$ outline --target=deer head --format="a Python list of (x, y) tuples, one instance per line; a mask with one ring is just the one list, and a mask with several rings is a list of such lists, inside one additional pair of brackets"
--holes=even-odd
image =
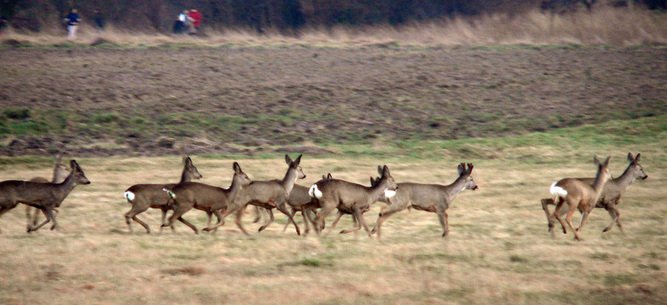
[(290, 169), (296, 170), (297, 174), (297, 179), (302, 179), (306, 178), (306, 176), (300, 166), (300, 162), (302, 155), (300, 155), (293, 161), (286, 153), (285, 158), (286, 164), (288, 165)]
[(81, 184), (86, 185), (91, 183), (85, 175), (85, 174), (79, 165), (75, 160), (71, 160), (70, 163), (70, 167), (72, 170), (71, 176), (72, 174), (73, 176), (75, 180), (74, 180), (77, 184)]
[(200, 179), (204, 177), (200, 174), (198, 170), (189, 156), (185, 156), (184, 158), (184, 162), (186, 169), (185, 171), (189, 173), (193, 178), (198, 179)]
[(465, 180), (465, 185), (463, 189), (476, 190), (479, 188), (471, 175), (474, 165), (471, 163), (467, 163), (467, 169), (465, 163), (460, 163), (457, 168), (460, 178), (466, 179)]
[(632, 154), (629, 151), (628, 156), (628, 160), (630, 163), (629, 170), (633, 178), (638, 179), (644, 180), (648, 178), (648, 175), (644, 172), (643, 168), (639, 163), (641, 154), (639, 152), (634, 158)]
[(233, 162), (233, 167), (234, 173), (233, 180), (238, 182), (242, 186), (249, 185), (252, 181), (242, 170), (240, 166), (237, 162)]

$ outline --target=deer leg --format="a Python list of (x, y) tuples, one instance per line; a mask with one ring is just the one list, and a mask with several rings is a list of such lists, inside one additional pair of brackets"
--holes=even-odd
[(542, 199), (541, 200), (541, 204), (546, 216), (548, 224), (548, 231), (552, 236), (553, 238), (554, 234), (553, 230), (554, 226), (554, 219), (551, 214), (548, 208), (548, 205), (553, 204), (555, 204), (553, 199), (549, 198), (544, 198)]
[[(345, 234), (358, 231), (361, 229), (361, 225), (360, 221), (358, 221), (356, 213), (354, 209), (354, 207), (352, 211), (354, 213), (352, 214), (354, 225), (353, 229), (342, 230), (341, 229), (340, 234)], [(339, 210), (339, 215), (343, 216), (342, 215), (342, 214)], [(333, 231), (333, 226), (332, 229)]]
[[(271, 209), (267, 209), (268, 215), (269, 215), (269, 219), (265, 222), (265, 224), (261, 226), (258, 230), (258, 232), (260, 232), (267, 228), (274, 220), (274, 215)], [(286, 223), (289, 224), (289, 223), (290, 222)]]
[(199, 232), (197, 228), (193, 224), (186, 220), (181, 216), (176, 219), (180, 221), (180, 222), (184, 224), (193, 230), (195, 234), (198, 234)]
[(36, 224), (37, 223), (33, 223), (33, 219), (36, 219), (32, 217), (32, 207), (28, 205), (26, 205), (25, 213), (26, 215), (27, 225), (27, 229), (28, 231), (31, 226), (35, 226)]
[(331, 231), (335, 229), (338, 223), (341, 219), (344, 214), (340, 211), (339, 210), (335, 219), (332, 223), (330, 230)]
[(443, 232), (442, 236), (443, 238), (447, 236), (448, 234), (448, 225), (447, 220), (448, 222), (448, 216), (445, 209), (438, 206), (437, 208), (436, 206), (436, 213), (437, 215), (442, 228), (443, 228)]
[(51, 209), (45, 208), (44, 209), (40, 208), (41, 212), (42, 211), (46, 218), (44, 222), (43, 222), (37, 226), (34, 226), (28, 229), (28, 233), (35, 231), (36, 231), (51, 221), (53, 217), (53, 213)]
[(355, 207), (354, 210), (357, 219), (361, 224), (365, 230), (368, 236), (370, 237), (372, 236), (371, 231), (370, 231), (368, 226), (365, 221), (364, 215), (358, 207)]
[(301, 213), (301, 214), (303, 218), (305, 228), (304, 235), (307, 235), (310, 231), (309, 221), (306, 215), (306, 210), (302, 210)]
[(318, 234), (322, 234), (321, 233), (324, 228), (325, 218), (336, 208), (335, 204), (334, 206), (327, 206), (324, 204), (322, 204), (322, 208), (320, 212), (317, 215), (317, 220), (316, 218), (317, 223), (316, 227), (315, 227)]
[(573, 232), (575, 237), (575, 240), (580, 240), (577, 230), (575, 229), (573, 224), (572, 221), (572, 217), (576, 209), (575, 209), (574, 205), (570, 204), (569, 205), (568, 212), (566, 216), (566, 221), (569, 227)]
[(129, 211), (124, 215), (130, 232), (131, 234), (133, 231), (131, 225), (131, 220), (135, 221), (144, 227), (147, 233), (150, 234), (150, 229), (148, 225), (139, 219), (136, 215), (140, 214), (148, 209), (148, 206), (137, 205), (133, 205), (130, 211)]
[(257, 223), (261, 221), (262, 215), (261, 208), (258, 206), (254, 206), (255, 216), (254, 220), (253, 218), (253, 223)]
[(297, 235), (301, 235), (299, 226), (297, 225), (292, 216), (286, 208), (285, 203), (286, 202), (283, 202), (279, 204), (276, 204), (278, 210), (287, 216), (290, 222), (294, 225)]
[(217, 220), (216, 224), (212, 227), (210, 225), (210, 219), (209, 217), (209, 222), (206, 227), (202, 229), (202, 231), (209, 232), (213, 231), (217, 231), (217, 228), (225, 224), (224, 223), (220, 208), (209, 213), (216, 216)]
[(611, 223), (606, 227), (604, 228), (603, 232), (606, 232), (612, 229), (614, 223), (618, 226), (619, 230), (623, 233), (622, 225), (620, 221), (620, 213), (617, 208), (617, 204), (610, 204), (609, 206), (605, 207), (609, 214), (612, 219)]
[[(292, 207), (291, 207), (289, 211), (292, 216), (293, 218), (294, 216), (295, 215), (297, 211)], [(290, 223), (288, 222), (284, 225), (283, 230), (283, 232), (285, 232)]]
[(579, 226), (576, 230), (577, 230), (577, 232), (581, 231), (583, 227), (587, 222), (590, 214), (595, 207), (596, 206), (591, 206), (591, 207), (585, 210), (579, 212), (582, 214), (581, 220)]
[[(161, 233), (167, 222), (166, 221), (166, 216), (169, 210), (168, 206), (167, 208), (163, 207), (162, 209), (161, 207), (161, 224), (159, 232)], [(175, 227), (174, 229), (173, 223), (170, 227), (172, 232), (175, 232)]]
[(194, 234), (198, 234), (198, 230), (196, 227), (186, 220), (182, 218), (183, 215), (192, 208), (191, 206), (175, 204), (174, 206), (174, 210), (173, 214), (169, 217), (169, 222), (170, 223), (161, 225), (165, 227), (168, 226), (173, 226), (174, 221), (177, 220), (189, 227), (196, 233)]
[(379, 240), (381, 237), (381, 227), (383, 223), (387, 219), (392, 215), (400, 211), (400, 210), (387, 209), (389, 210), (387, 211), (381, 211), (379, 214), (378, 218), (374, 227), (371, 232), (371, 234), (373, 234), (377, 233), (377, 236)]
[[(33, 225), (37, 225), (39, 221), (40, 210), (38, 209), (34, 209), (33, 217), (32, 221)], [(57, 210), (53, 210), (56, 212), (57, 212)]]
[(244, 212), (245, 206), (242, 206), (236, 210), (236, 213), (235, 222), (237, 226), (245, 235), (249, 235), (249, 234), (245, 229), (242, 224), (242, 216)]
[(565, 199), (559, 198), (557, 203), (556, 208), (552, 214), (552, 217), (556, 218), (559, 222), (561, 226), (563, 233), (563, 234), (567, 234), (566, 227), (564, 221), (560, 218), (563, 214), (561, 211), (564, 204), (564, 200)]

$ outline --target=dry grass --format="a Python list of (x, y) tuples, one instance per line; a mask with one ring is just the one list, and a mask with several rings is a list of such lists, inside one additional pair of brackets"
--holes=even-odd
[[(281, 232), (286, 217), (278, 215), (276, 222), (264, 232), (246, 238), (230, 222), (216, 234), (195, 235), (183, 225), (177, 224), (177, 232), (146, 235), (135, 224), (135, 234), (128, 234), (122, 214), (130, 208), (122, 199), (122, 190), (134, 183), (177, 179), (180, 159), (176, 157), (150, 158), (117, 157), (79, 160), (93, 184), (77, 187), (65, 202), (59, 214), (61, 229), (55, 232), (44, 230), (29, 235), (24, 232), (23, 208), (19, 207), (0, 218), (0, 271), (0, 304), (144, 303), (149, 304), (181, 303), (196, 304), (224, 303), (355, 304), (361, 303), (514, 304), (595, 304), (662, 303), (667, 295), (667, 228), (665, 224), (667, 191), (665, 187), (667, 154), (656, 145), (636, 147), (618, 147), (612, 158), (612, 173), (619, 174), (625, 166), (625, 152), (640, 150), (649, 179), (635, 184), (626, 195), (621, 207), (626, 234), (622, 235), (616, 228), (602, 235), (601, 230), (608, 222), (608, 216), (603, 210), (595, 210), (582, 235), (584, 242), (574, 242), (571, 235), (550, 239), (539, 203), (551, 181), (561, 176), (589, 176), (595, 170), (588, 157), (575, 157), (575, 152), (564, 152), (561, 164), (524, 163), (515, 159), (475, 160), (475, 178), (481, 189), (461, 194), (450, 210), (450, 238), (443, 240), (436, 215), (417, 211), (398, 213), (385, 223), (382, 241), (367, 238), (364, 234), (297, 237), (292, 230)], [(305, 156), (302, 164), (308, 177), (303, 184), (311, 183), (323, 173), (333, 172), (334, 176), (366, 184), (379, 162), (388, 163), (396, 180), (449, 183), (454, 178), (457, 160), (432, 161), (409, 159), (379, 160), (371, 158), (312, 159)], [(206, 183), (227, 186), (231, 175), (231, 161), (193, 156)], [(256, 180), (282, 177), (285, 162), (278, 158), (266, 160), (239, 160), (246, 172)], [(4, 166), (0, 180), (48, 175), (50, 169), (19, 164)], [(159, 211), (150, 211), (140, 216), (156, 230), (159, 223)], [(206, 223), (204, 213), (192, 211), (184, 216), (200, 227)], [(365, 217), (372, 224), (380, 208), (378, 203)], [(246, 215), (246, 228), (256, 229), (251, 216)], [(338, 228), (352, 226), (347, 217)], [(537, 150), (535, 154), (550, 154)]]
[[(242, 46), (271, 45), (284, 45), (349, 46), (388, 44), (396, 44), (422, 46), (467, 46), (528, 44), (532, 45), (577, 44), (585, 45), (602, 44), (624, 46), (667, 42), (667, 19), (663, 13), (649, 11), (641, 9), (619, 9), (607, 7), (599, 7), (593, 13), (581, 12), (564, 15), (552, 15), (534, 11), (516, 15), (495, 14), (473, 17), (446, 19), (437, 22), (412, 24), (396, 28), (381, 26), (358, 28), (337, 27), (330, 29), (305, 29), (300, 37), (286, 36), (271, 30), (266, 35), (257, 35), (251, 30), (234, 29), (208, 30), (204, 37), (179, 36), (151, 33), (131, 33), (111, 27), (100, 35), (88, 25), (83, 27), (75, 44), (90, 44), (99, 38), (124, 46), (157, 46), (167, 44), (177, 44), (214, 47), (227, 45)], [(25, 34), (10, 32), (4, 37), (35, 45), (55, 45), (68, 43), (64, 33), (56, 33), (52, 30), (42, 34)]]

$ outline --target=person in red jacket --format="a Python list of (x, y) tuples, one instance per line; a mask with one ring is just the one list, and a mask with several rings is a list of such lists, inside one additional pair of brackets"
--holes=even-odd
[(201, 25), (202, 19), (202, 14), (196, 9), (191, 9), (188, 14), (188, 16), (191, 20), (192, 22), (191, 23), (190, 34), (195, 34), (198, 32)]

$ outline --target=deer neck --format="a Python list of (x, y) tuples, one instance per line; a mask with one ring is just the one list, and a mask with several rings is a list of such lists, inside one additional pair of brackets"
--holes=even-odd
[(631, 170), (632, 166), (632, 162), (626, 169), (621, 176), (617, 177), (617, 178), (612, 180), (618, 187), (621, 191), (622, 192), (626, 190), (636, 179), (636, 177), (632, 174)]
[(379, 198), (383, 195), (386, 188), (386, 180), (382, 180), (379, 182), (374, 186), (370, 187), (366, 187), (366, 188), (369, 193), (370, 198), (373, 202)]
[(187, 166), (185, 167), (184, 168), (181, 176), (180, 183), (189, 182), (192, 180), (192, 177), (187, 168)]
[(287, 194), (289, 194), (293, 188), (296, 181), (298, 177), (297, 176), (297, 171), (289, 167), (284, 177), (281, 181), (281, 185), (285, 190)]
[(450, 186), (449, 190), (448, 195), (450, 201), (456, 198), (456, 196), (460, 193), (465, 190), (466, 182), (465, 176), (459, 176)]
[(56, 184), (57, 195), (61, 198), (61, 199), (66, 197), (76, 186), (77, 184), (74, 176), (74, 172), (73, 170), (62, 183)]
[(601, 171), (598, 171), (598, 172), (592, 185), (593, 190), (595, 193), (595, 197), (594, 195), (595, 201), (593, 202), (597, 202), (603, 190), (604, 186), (609, 179), (610, 178)]
[(227, 196), (230, 201), (233, 201), (236, 197), (236, 196), (241, 189), (241, 184), (235, 175), (230, 186), (228, 190), (228, 196)]

